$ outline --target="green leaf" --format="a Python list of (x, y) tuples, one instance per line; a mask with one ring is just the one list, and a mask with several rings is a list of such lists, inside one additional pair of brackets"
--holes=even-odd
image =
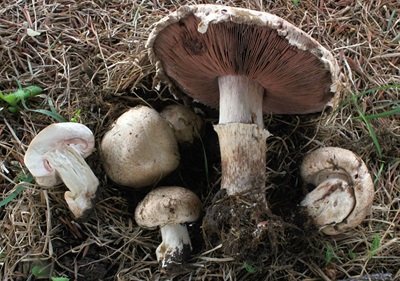
[(25, 172), (20, 172), (20, 174), (19, 172), (14, 180), (15, 180), (15, 181), (20, 183), (24, 182), (28, 183), (32, 183), (34, 179), (32, 175), (30, 173), (26, 174)]
[(39, 278), (48, 277), (50, 273), (50, 269), (49, 266), (43, 265), (34, 265), (31, 270), (32, 274), (37, 278)]
[(301, 0), (292, 0), (293, 5), (298, 6), (300, 5)]
[(351, 260), (353, 260), (357, 257), (356, 253), (355, 253), (351, 250), (349, 250), (348, 255)]
[(252, 265), (246, 262), (244, 262), (243, 267), (247, 272), (252, 274), (257, 272), (256, 266), (255, 268), (253, 265)]
[(79, 109), (75, 111), (73, 116), (70, 120), (70, 122), (73, 122), (78, 123), (80, 119), (81, 111), (81, 109)]
[(27, 86), (29, 87), (21, 88), (11, 93), (4, 95), (4, 94), (0, 92), (0, 99), (1, 99), (7, 103), (12, 107), (17, 107), (19, 103), (23, 100), (29, 99), (29, 98), (37, 95), (41, 93), (43, 89), (37, 86)]
[(325, 263), (328, 264), (332, 262), (336, 257), (336, 255), (332, 246), (333, 245), (327, 244), (326, 243), (324, 256), (325, 260)]
[(54, 281), (69, 281), (70, 279), (66, 277), (51, 277), (51, 280)]
[(370, 255), (372, 256), (376, 255), (378, 250), (380, 247), (381, 243), (381, 239), (379, 235), (380, 234), (375, 234), (373, 237), (373, 239), (371, 243)]
[(6, 205), (16, 198), (25, 188), (25, 186), (21, 183), (19, 184), (17, 184), (15, 190), (9, 195), (4, 199), (1, 201), (0, 202), (0, 207), (2, 207)]

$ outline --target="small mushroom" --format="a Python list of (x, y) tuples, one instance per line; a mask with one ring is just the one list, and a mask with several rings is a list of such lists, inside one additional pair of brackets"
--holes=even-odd
[(305, 196), (300, 204), (305, 210), (312, 220), (315, 225), (325, 234), (330, 235), (336, 235), (344, 232), (360, 224), (369, 213), (372, 205), (374, 194), (374, 189), (373, 182), (366, 166), (362, 159), (350, 151), (342, 148), (334, 147), (328, 147), (324, 148), (320, 148), (308, 154), (304, 159), (301, 166), (301, 176), (305, 184), (310, 184), (317, 187)]
[(154, 184), (177, 168), (180, 159), (177, 142), (175, 138), (173, 130), (169, 125), (166, 120), (161, 117), (158, 112), (151, 108), (144, 106), (138, 106), (129, 110), (120, 116), (113, 125), (111, 129), (105, 134), (101, 142), (101, 153), (105, 170), (110, 179), (116, 183), (121, 185), (135, 188), (139, 188)]
[(162, 242), (156, 249), (156, 255), (162, 269), (169, 270), (183, 264), (190, 254), (192, 250), (191, 240), (185, 223), (196, 221), (199, 217), (201, 212), (201, 202), (197, 195), (186, 188), (175, 186), (169, 187), (160, 187), (153, 190), (139, 203), (135, 211), (135, 219), (138, 225), (144, 228), (151, 228), (160, 227)]
[(94, 139), (93, 132), (83, 124), (68, 122), (49, 125), (33, 138), (26, 152), (24, 159), (25, 164), (28, 169), (35, 178), (38, 184), (45, 187), (51, 187), (63, 182), (69, 190), (64, 195), (66, 201), (70, 209), (76, 218), (81, 218), (93, 207), (93, 203), (99, 182), (93, 172), (84, 159), (94, 151)]
[(164, 118), (170, 123), (174, 130), (175, 136), (179, 144), (180, 143), (193, 143), (194, 139), (200, 135), (201, 130), (203, 126), (203, 122), (201, 118), (188, 108), (182, 105), (175, 104), (165, 107), (159, 114)]

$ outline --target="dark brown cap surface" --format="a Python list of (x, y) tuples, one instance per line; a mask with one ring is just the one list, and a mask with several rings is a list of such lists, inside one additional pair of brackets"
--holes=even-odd
[(319, 112), (331, 99), (335, 91), (335, 79), (337, 75), (337, 65), (331, 54), (317, 42), (299, 29), (280, 18), (270, 14), (243, 9), (212, 5), (185, 6), (161, 21), (153, 32), (148, 43), (151, 58), (158, 62), (168, 80), (185, 93), (205, 104), (214, 107), (218, 106), (219, 100), (218, 77), (226, 75), (243, 75), (261, 84), (265, 89), (263, 111), (284, 114)]

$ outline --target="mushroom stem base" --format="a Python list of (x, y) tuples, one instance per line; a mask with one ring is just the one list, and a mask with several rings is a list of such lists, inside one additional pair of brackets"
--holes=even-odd
[(192, 249), (191, 243), (188, 231), (186, 226), (182, 224), (167, 224), (167, 225), (160, 227), (162, 239), (162, 243), (157, 247), (156, 252), (157, 259), (160, 264), (161, 268), (169, 272), (171, 268), (182, 265), (189, 256)]
[(255, 124), (230, 123), (215, 125), (214, 128), (218, 135), (220, 147), (222, 172), (222, 177), (221, 188), (226, 190), (227, 195), (232, 195), (249, 192), (253, 194), (261, 194), (264, 198), (264, 193), (266, 178), (265, 174), (266, 162), (266, 140), (269, 135), (269, 132)]
[(248, 261), (256, 263), (271, 255), (276, 254), (280, 247), (285, 248), (288, 238), (285, 234), (288, 228), (279, 216), (274, 216), (262, 199), (256, 201), (252, 194), (240, 194), (227, 197), (226, 190), (222, 189), (216, 195), (211, 205), (206, 211), (202, 226), (205, 242), (214, 246), (222, 244), (222, 250), (224, 254), (234, 257), (237, 260)]

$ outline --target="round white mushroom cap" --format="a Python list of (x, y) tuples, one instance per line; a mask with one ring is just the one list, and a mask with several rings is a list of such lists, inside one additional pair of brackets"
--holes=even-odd
[(333, 147), (327, 147), (318, 149), (308, 154), (303, 161), (301, 168), (301, 175), (305, 183), (315, 185), (315, 189), (305, 196), (300, 205), (304, 207), (309, 215), (316, 225), (320, 228), (322, 232), (328, 235), (335, 235), (346, 231), (360, 224), (369, 213), (372, 206), (374, 194), (374, 187), (372, 179), (365, 164), (362, 159), (352, 152), (343, 148)]
[(135, 220), (139, 226), (147, 228), (153, 228), (170, 224), (181, 224), (195, 221), (199, 218), (201, 211), (201, 202), (197, 195), (191, 191), (182, 187), (174, 186), (168, 187), (159, 187), (153, 190), (149, 193), (146, 196), (138, 205), (135, 211)]
[(175, 138), (173, 130), (169, 125), (165, 119), (160, 116), (158, 112), (151, 108), (144, 106), (138, 106), (127, 111), (119, 117), (108, 132), (104, 136), (101, 143), (101, 151), (104, 167), (107, 174), (112, 180), (118, 184), (131, 187), (138, 188), (154, 184), (177, 168), (180, 159), (177, 142)]
[(47, 159), (46, 153), (52, 150), (60, 149), (64, 146), (68, 146), (74, 148), (76, 152), (85, 158), (93, 152), (95, 143), (93, 134), (91, 130), (83, 124), (71, 122), (65, 122), (63, 123), (56, 123), (48, 126), (37, 134), (30, 144), (24, 156), (24, 163), (30, 172), (35, 178), (37, 183), (42, 186), (50, 187), (61, 183), (61, 180)]

